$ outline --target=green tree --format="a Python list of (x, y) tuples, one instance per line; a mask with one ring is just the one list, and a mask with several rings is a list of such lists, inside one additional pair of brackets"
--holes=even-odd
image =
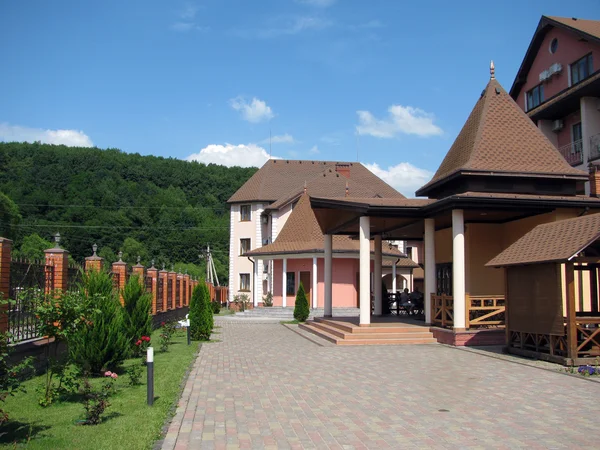
[(205, 283), (202, 280), (194, 289), (192, 295), (189, 312), (190, 328), (190, 334), (192, 339), (197, 340), (202, 340), (206, 341), (210, 339), (213, 325), (213, 315), (209, 297), (209, 290)]
[(294, 318), (300, 322), (304, 322), (308, 319), (309, 313), (309, 307), (304, 288), (302, 282), (300, 282), (297, 292), (296, 297), (294, 311)]
[(0, 192), (0, 236), (13, 239), (16, 234), (15, 226), (20, 222), (22, 218), (19, 212), (19, 209), (15, 203), (6, 195)]
[(147, 264), (149, 260), (149, 254), (147, 249), (142, 243), (131, 237), (127, 237), (124, 241), (122, 246), (123, 256), (123, 261), (133, 264), (137, 264), (137, 257), (140, 256), (142, 264)]
[(18, 252), (18, 256), (30, 260), (44, 260), (45, 256), (44, 250), (46, 250), (53, 247), (53, 244), (49, 241), (39, 236), (39, 235), (35, 233), (28, 236), (24, 237), (22, 243)]
[(133, 344), (142, 336), (151, 336), (153, 321), (151, 313), (152, 296), (146, 290), (139, 277), (136, 275), (130, 277), (122, 292), (124, 303), (124, 324), (128, 337), (129, 341), (133, 349)]

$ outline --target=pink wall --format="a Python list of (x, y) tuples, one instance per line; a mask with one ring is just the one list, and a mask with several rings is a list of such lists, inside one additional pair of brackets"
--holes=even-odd
[(558, 148), (571, 143), (572, 135), (571, 127), (576, 123), (581, 122), (581, 115), (580, 110), (563, 118), (563, 129), (557, 133), (557, 138)]
[[(333, 292), (333, 307), (357, 307), (358, 303), (358, 298), (356, 280), (359, 267), (359, 260), (350, 258), (334, 258), (332, 270)], [(273, 300), (274, 306), (282, 306), (282, 276), (283, 260), (275, 260), (273, 270), (274, 281), (273, 284)], [(298, 276), (298, 271), (308, 271), (312, 272), (312, 258), (304, 259), (287, 259), (287, 272), (296, 272), (296, 288), (299, 281)], [(323, 258), (317, 258), (317, 302), (319, 308), (324, 308), (324, 262)], [(295, 296), (287, 295), (286, 301), (287, 307), (293, 307), (295, 303)], [(307, 293), (313, 286), (304, 286)]]
[[(600, 46), (589, 42), (579, 41), (575, 35), (563, 29), (553, 28), (546, 35), (538, 51), (538, 53), (527, 75), (527, 80), (519, 93), (517, 103), (523, 109), (525, 109), (525, 93), (540, 83), (539, 78), (539, 74), (550, 67), (554, 63), (562, 63), (562, 71), (559, 75), (554, 75), (548, 80), (544, 82), (544, 99), (546, 100), (570, 86), (568, 83), (569, 77), (568, 73), (570, 64), (583, 57), (591, 51), (593, 60), (594, 71), (598, 70), (600, 58)], [(554, 38), (558, 38), (558, 46), (557, 51), (552, 55), (549, 50), (550, 44)]]

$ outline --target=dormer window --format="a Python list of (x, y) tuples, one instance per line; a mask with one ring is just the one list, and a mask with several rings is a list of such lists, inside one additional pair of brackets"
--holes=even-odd
[(571, 85), (578, 83), (588, 77), (593, 73), (593, 64), (592, 55), (591, 53), (576, 61), (570, 65)]
[(251, 205), (241, 205), (240, 209), (241, 221), (250, 221), (251, 219)]
[(527, 111), (535, 108), (541, 104), (544, 100), (544, 93), (543, 86), (544, 85), (540, 84), (535, 87), (526, 93), (527, 105)]

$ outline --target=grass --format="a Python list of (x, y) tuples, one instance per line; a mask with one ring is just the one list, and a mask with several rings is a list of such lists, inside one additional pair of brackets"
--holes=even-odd
[[(94, 426), (76, 425), (77, 421), (82, 419), (84, 415), (83, 404), (77, 401), (60, 401), (44, 409), (38, 405), (39, 394), (35, 389), (42, 384), (42, 376), (31, 379), (23, 384), (28, 391), (7, 399), (4, 410), (9, 413), (10, 421), (0, 428), (0, 448), (55, 449), (151, 449), (154, 441), (160, 438), (162, 428), (180, 394), (183, 377), (190, 365), (198, 349), (198, 342), (187, 347), (185, 332), (177, 331), (167, 353), (158, 351), (158, 346), (160, 330), (156, 330), (151, 337), (155, 347), (154, 374), (154, 388), (155, 398), (153, 406), (147, 406), (146, 367), (143, 371), (142, 385), (129, 387), (128, 383), (129, 377), (125, 375), (125, 369), (132, 364), (141, 364), (139, 359), (126, 361), (115, 384), (117, 391), (110, 399), (111, 406), (106, 410), (101, 424)], [(98, 378), (95, 383), (103, 381)]]

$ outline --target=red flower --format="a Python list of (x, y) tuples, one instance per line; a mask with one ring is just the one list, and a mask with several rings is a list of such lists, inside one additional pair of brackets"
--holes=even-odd
[(151, 338), (150, 340), (150, 337), (146, 336), (142, 336), (141, 339), (142, 340), (148, 342), (150, 342)]
[(142, 341), (140, 340), (139, 340), (134, 344), (137, 346), (141, 345)]
[(161, 327), (164, 327), (165, 326), (165, 322), (163, 322), (165, 321), (161, 322)]

